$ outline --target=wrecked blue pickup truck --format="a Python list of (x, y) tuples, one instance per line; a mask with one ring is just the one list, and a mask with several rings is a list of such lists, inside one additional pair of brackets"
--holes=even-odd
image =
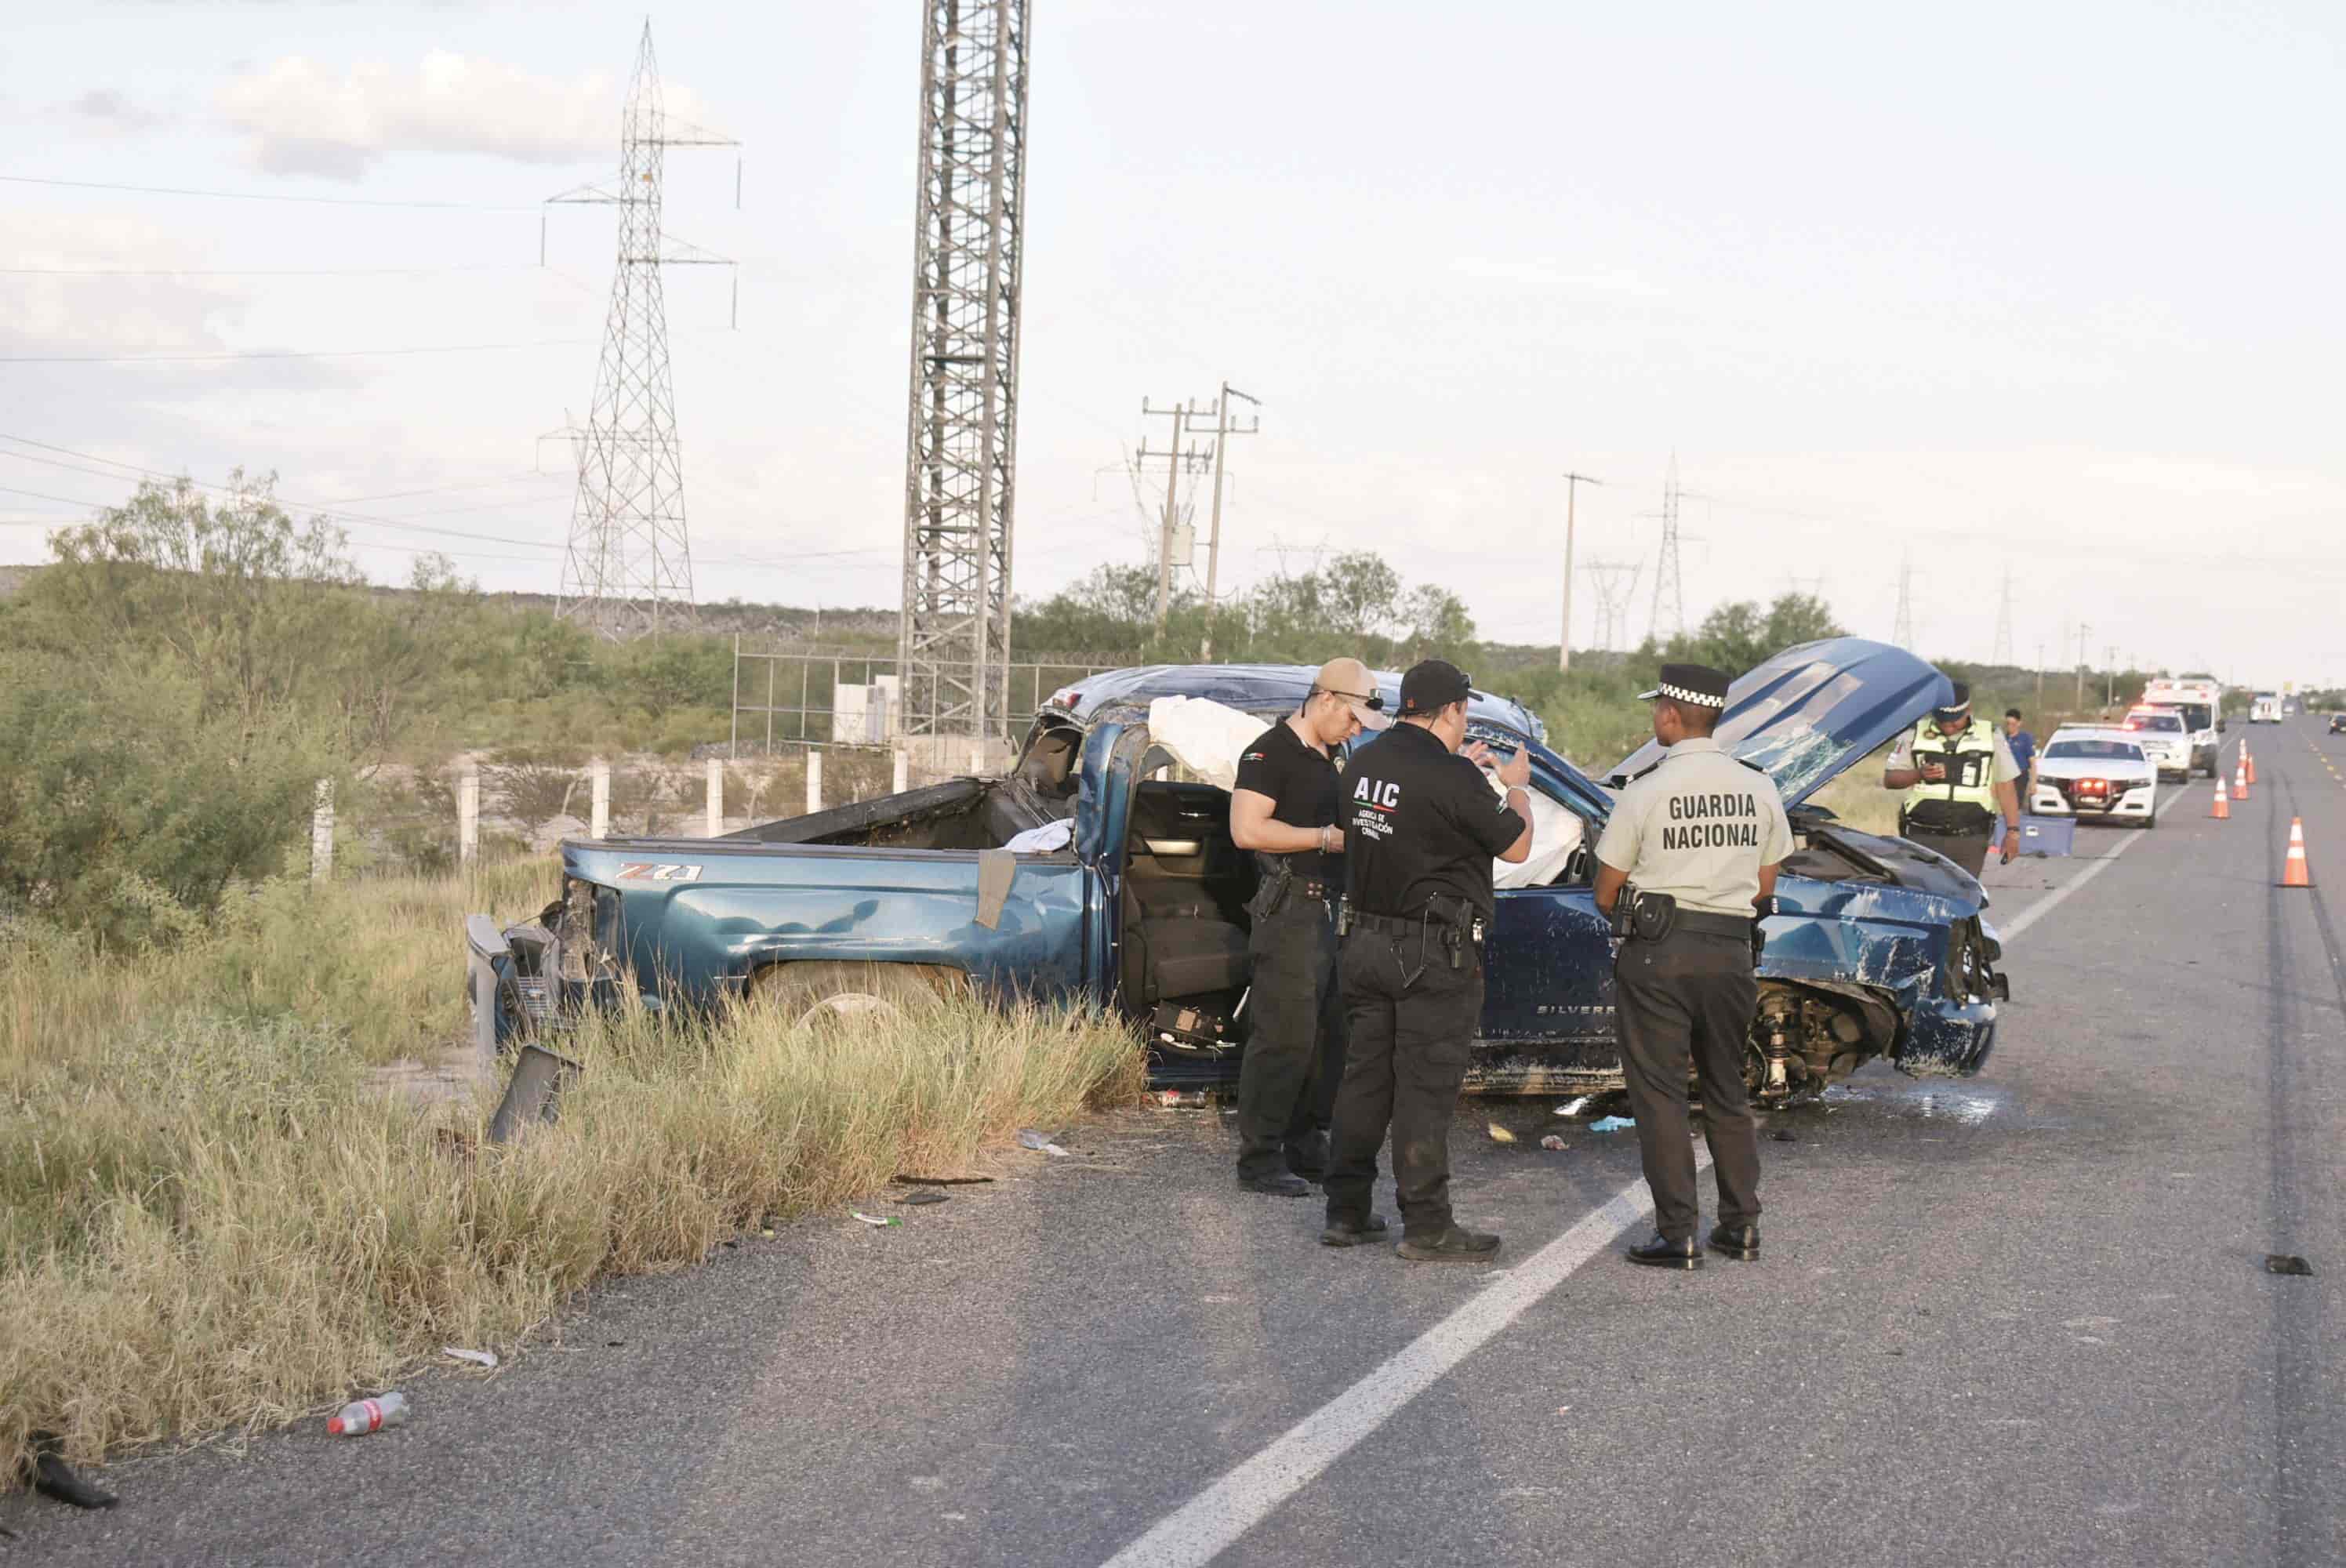
[[(503, 928), (484, 915), (469, 921), (476, 1033), (484, 1049), (631, 989), (654, 1007), (712, 1008), (750, 994), (810, 1012), (887, 1008), (905, 997), (940, 990), (1091, 1003), (1129, 1017), (1158, 1084), (1213, 1083), (1234, 1075), (1247, 1032), (1248, 922), (1256, 867), (1229, 837), (1229, 794), (1152, 731), (1152, 704), (1169, 732), (1170, 698), (1205, 699), (1268, 725), (1298, 707), (1312, 672), (1294, 666), (1148, 667), (1098, 675), (1054, 695), (1035, 718), (1015, 767), (1002, 779), (968, 778), (753, 828), (724, 838), (566, 840), (562, 894), (533, 921)], [(1736, 681), (1719, 738), (1775, 776), (1796, 829), (1768, 932), (1747, 1074), (1763, 1102), (1816, 1091), (1877, 1055), (1916, 1075), (1969, 1075), (1987, 1059), (2005, 985), (1978, 882), (1927, 849), (1842, 828), (1807, 800), (1822, 785), (1949, 697), (1947, 678), (1902, 649), (1843, 637), (1789, 649)], [(1531, 755), (1536, 822), (1529, 885), (1502, 885), (1485, 954), (1486, 992), (1472, 1082), (1488, 1092), (1566, 1093), (1619, 1086), (1609, 929), (1592, 903), (1592, 849), (1614, 797), (1544, 745), (1539, 721), (1514, 703), (1476, 692), (1469, 734)], [(1387, 704), (1397, 702), (1398, 676), (1381, 673)]]

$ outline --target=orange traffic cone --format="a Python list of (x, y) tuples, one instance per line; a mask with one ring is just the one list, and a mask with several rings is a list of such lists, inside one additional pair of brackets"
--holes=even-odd
[(2233, 799), (2243, 801), (2249, 799), (2250, 792), (2245, 751), (2236, 765), (2236, 771), (2232, 792)]
[(2282, 887), (2310, 887), (2306, 852), (2300, 819), (2293, 818), (2281, 882)]
[(2256, 780), (2256, 769), (2252, 753), (2249, 749), (2244, 739), (2242, 747), (2242, 755), (2248, 781), (2252, 785)]
[(2219, 772), (2216, 779), (2216, 787), (2210, 814), (2211, 819), (2221, 820), (2229, 820), (2230, 812), (2226, 783)]

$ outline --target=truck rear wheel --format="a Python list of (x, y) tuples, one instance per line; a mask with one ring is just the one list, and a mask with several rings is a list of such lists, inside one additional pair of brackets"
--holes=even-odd
[(820, 961), (773, 964), (752, 974), (744, 999), (750, 1005), (774, 1008), (795, 1023), (807, 1024), (879, 1013), (894, 1014), (939, 997), (964, 995), (968, 989), (967, 972), (945, 965)]

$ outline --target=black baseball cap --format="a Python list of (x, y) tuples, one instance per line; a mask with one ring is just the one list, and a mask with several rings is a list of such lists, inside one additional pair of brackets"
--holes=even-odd
[(1959, 680), (1951, 681), (1952, 697), (1950, 702), (1934, 709), (1934, 718), (1945, 722), (1956, 721), (1968, 716), (1973, 704), (1968, 683)]
[(1721, 670), (1698, 664), (1673, 662), (1661, 665), (1657, 687), (1640, 694), (1637, 700), (1646, 701), (1662, 697), (1695, 706), (1723, 709), (1728, 704), (1730, 677)]
[(1404, 716), (1425, 716), (1436, 713), (1450, 704), (1468, 698), (1472, 692), (1471, 677), (1447, 660), (1427, 659), (1411, 667), (1404, 675), (1401, 687), (1399, 712)]

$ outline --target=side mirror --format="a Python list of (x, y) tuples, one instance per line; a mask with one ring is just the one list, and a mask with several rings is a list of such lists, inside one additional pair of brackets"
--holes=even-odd
[(2228, 719), (2219, 718), (2216, 727), (2218, 733), (2224, 733), (2228, 728)]

